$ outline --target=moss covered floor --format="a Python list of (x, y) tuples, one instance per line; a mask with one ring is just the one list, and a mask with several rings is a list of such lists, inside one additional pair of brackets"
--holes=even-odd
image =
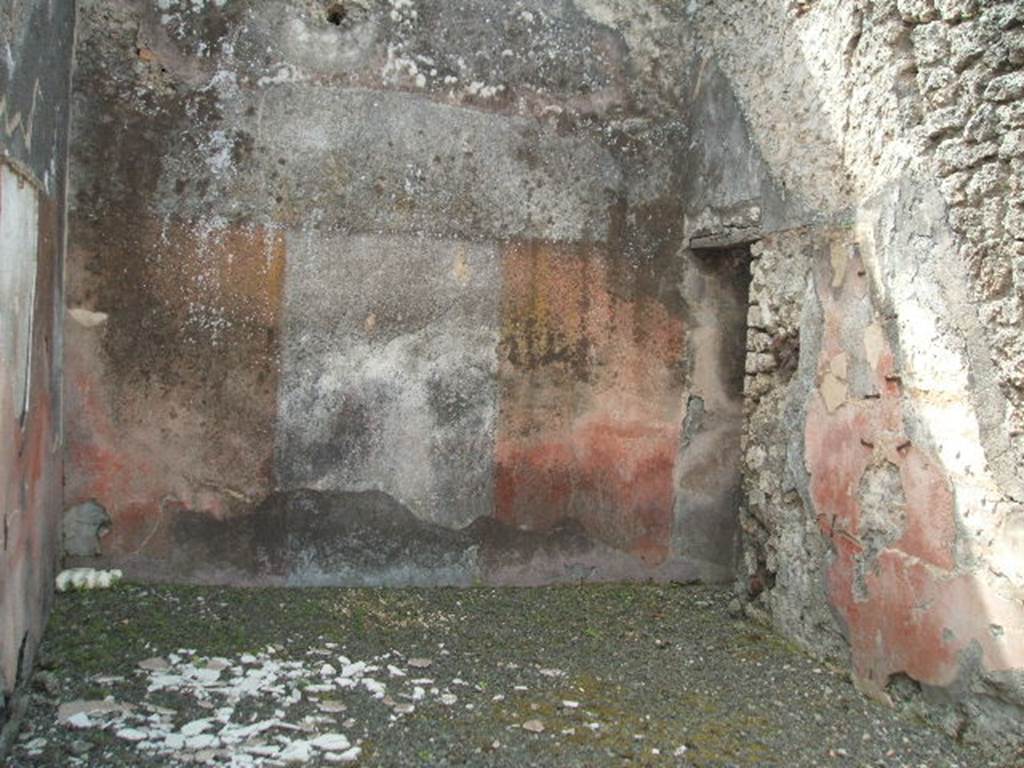
[[(727, 591), (694, 586), (616, 585), (523, 589), (293, 590), (118, 586), (112, 590), (59, 594), (46, 636), (28, 717), (10, 761), (11, 766), (170, 766), (197, 762), (238, 766), (342, 763), (371, 766), (884, 766), (984, 766), (990, 762), (909, 717), (861, 698), (842, 674), (814, 660), (762, 627), (726, 616)], [(276, 669), (278, 675), (239, 694), (238, 682)], [(341, 733), (349, 747), (315, 739)], [(67, 723), (68, 714), (84, 708), (86, 716)], [(182, 745), (181, 731), (202, 737)]]

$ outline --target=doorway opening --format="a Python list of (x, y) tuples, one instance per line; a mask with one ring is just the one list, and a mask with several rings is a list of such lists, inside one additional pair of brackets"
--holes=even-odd
[(745, 427), (744, 386), (747, 351), (747, 321), (751, 276), (751, 251), (749, 242), (720, 248), (695, 248), (691, 250), (684, 288), (690, 310), (689, 351), (689, 378), (677, 473), (676, 546), (684, 558), (703, 563), (727, 580), (735, 573), (739, 551), (739, 508), (742, 502), (742, 437)]

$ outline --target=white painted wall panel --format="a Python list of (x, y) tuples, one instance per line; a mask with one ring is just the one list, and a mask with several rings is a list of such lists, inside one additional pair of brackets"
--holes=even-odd
[(37, 267), (39, 203), (36, 189), (8, 167), (0, 166), (0, 373), (6, 380), (0, 391), (12, 397), (13, 402), (0, 404), (6, 412), (15, 414), (19, 419), (24, 415), (29, 384), (32, 322)]

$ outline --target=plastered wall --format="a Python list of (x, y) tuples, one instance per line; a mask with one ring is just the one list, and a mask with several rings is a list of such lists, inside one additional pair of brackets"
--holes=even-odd
[(141, 577), (254, 583), (541, 583), (594, 578), (731, 579), (735, 563), (747, 267), (743, 253), (696, 257), (688, 249), (684, 208), (692, 139), (679, 107), (691, 53), (668, 45), (686, 31), (680, 13), (660, 14), (634, 29), (634, 10), (589, 3), (378, 2), (208, 2), (85, 0), (81, 6), (69, 273), (67, 506), (96, 501), (112, 517), (102, 556)]
[(74, 14), (71, 5), (42, 2), (17, 2), (0, 9), (0, 155), (0, 437), (0, 712), (0, 729), (9, 720), (18, 690), (29, 674), (49, 610), (54, 572), (60, 552), (59, 524), (62, 501), (61, 390), (61, 336), (63, 298), (64, 205)]
[(145, 578), (269, 583), (536, 583), (594, 578), (730, 578), (738, 571), (743, 608), (825, 656), (845, 661), (866, 694), (915, 707), (955, 735), (1009, 747), (1020, 741), (1022, 648), (1021, 189), (1024, 14), (1012, 0), (767, 0), (763, 2), (588, 0), (565, 3), (342, 2), (206, 2), (82, 0), (70, 265), (66, 504), (96, 500), (113, 518), (102, 556)]

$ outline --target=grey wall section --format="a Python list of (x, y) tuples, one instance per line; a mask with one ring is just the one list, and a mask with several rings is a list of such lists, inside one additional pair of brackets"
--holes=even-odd
[(498, 404), (496, 344), (499, 337), (501, 278), (497, 246), (414, 237), (331, 236), (318, 231), (292, 234), (288, 246), (277, 459), (279, 487), (327, 490), (381, 490), (409, 508), (417, 517), (446, 527), (462, 528), (493, 509), (494, 446)]
[(622, 187), (621, 171), (609, 151), (582, 131), (565, 135), (532, 119), (436, 103), (416, 94), (298, 84), (271, 84), (261, 89), (239, 93), (237, 104), (231, 103), (233, 141), (252, 141), (259, 150), (258, 162), (211, 173), (210, 165), (219, 162), (216, 149), (199, 157), (202, 166), (177, 168), (163, 177), (166, 181), (211, 176), (212, 190), (201, 196), (183, 197), (168, 189), (155, 200), (157, 210), (179, 216), (200, 216), (211, 203), (226, 214), (284, 221), (306, 227), (339, 227), (351, 232), (403, 233), (477, 240), (515, 237), (570, 241), (608, 238), (610, 209)]
[(744, 114), (731, 85), (712, 57), (696, 57), (689, 80), (682, 85), (685, 96), (683, 103), (684, 118), (692, 138), (686, 155), (681, 193), (686, 203), (688, 236), (697, 244), (712, 247), (727, 247), (733, 243), (754, 240), (763, 232), (779, 229), (808, 215), (797, 200), (787, 200), (762, 158), (757, 144), (751, 139)]
[(50, 0), (13, 0), (0, 9), (0, 79), (4, 90), (0, 98), (0, 129), (5, 153), (22, 164), (41, 182), (47, 195), (61, 200), (66, 176), (67, 139), (70, 104), (69, 91), (74, 40), (75, 3)]
[[(0, 9), (0, 173), (22, 187), (21, 194), (0, 199), (0, 205), (17, 205), (34, 193), (32, 222), (35, 258), (25, 259), (15, 268), (32, 270), (30, 275), (4, 275), (5, 284), (29, 286), (22, 312), (30, 312), (27, 365), (29, 376), (26, 414), (13, 399), (15, 369), (13, 360), (0, 359), (0, 512), (3, 516), (3, 539), (0, 554), (0, 728), (11, 715), (16, 690), (30, 670), (49, 609), (60, 543), (59, 526), (62, 489), (61, 411), (64, 209), (71, 71), (74, 40), (75, 7), (73, 2), (13, 0)], [(0, 311), (0, 334), (12, 333), (9, 301)]]

